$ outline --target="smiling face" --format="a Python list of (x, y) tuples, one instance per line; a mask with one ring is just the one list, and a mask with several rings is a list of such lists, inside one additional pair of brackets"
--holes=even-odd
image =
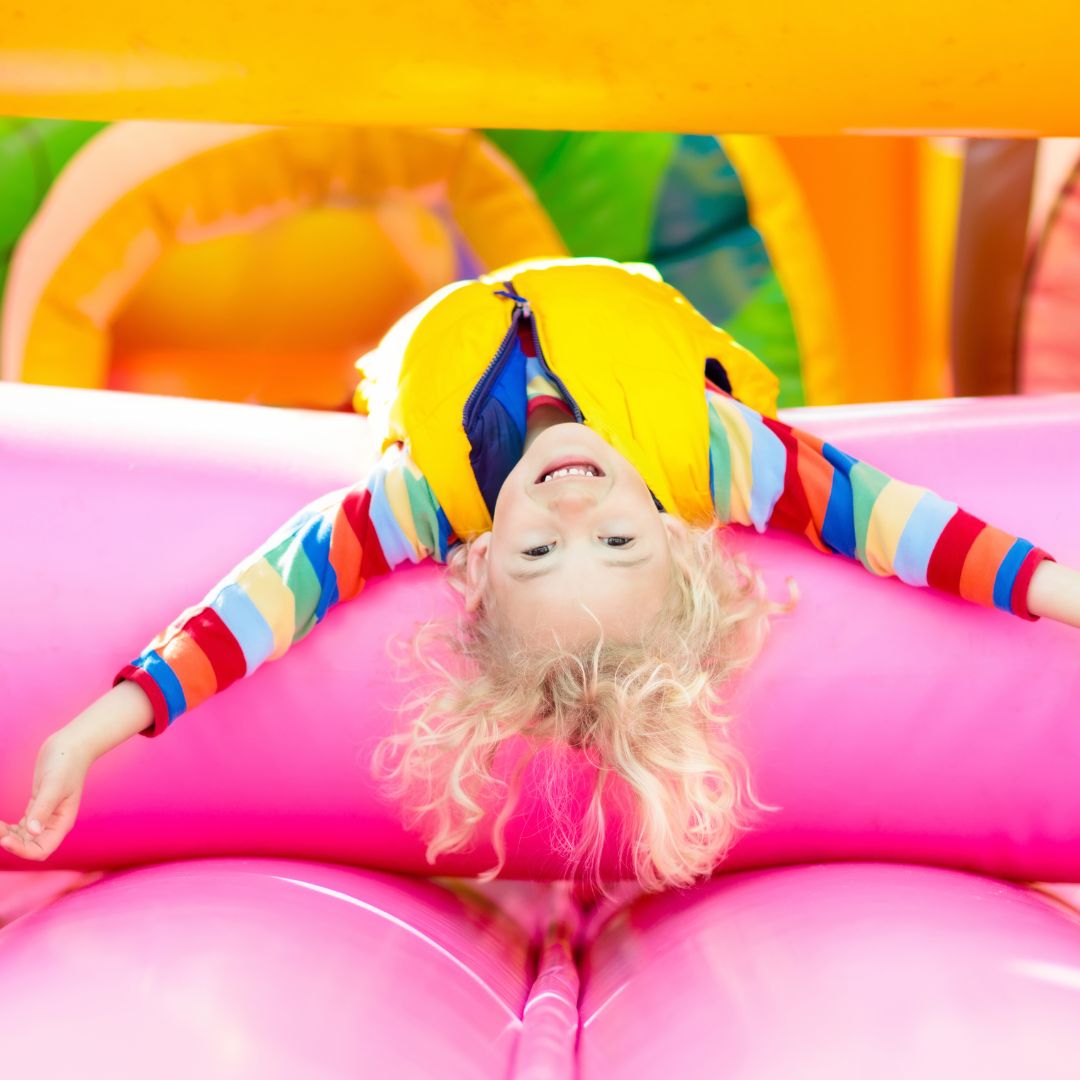
[(657, 511), (645, 481), (627, 459), (583, 424), (559, 424), (538, 434), (503, 485), (496, 504), (492, 530), (475, 541), (469, 552), (466, 580), (466, 607), (473, 612), (488, 594), (513, 629), (526, 637), (556, 635), (564, 645), (572, 646), (597, 635), (598, 629), (613, 640), (632, 640), (659, 615), (672, 583), (672, 560), (668, 539), (671, 520)]

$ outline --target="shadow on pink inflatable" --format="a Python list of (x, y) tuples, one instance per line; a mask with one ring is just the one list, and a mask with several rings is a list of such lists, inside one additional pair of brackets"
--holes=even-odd
[[(93, 767), (76, 827), (47, 867), (120, 871), (46, 903), (28, 902), (0, 932), (0, 1036), (11, 1075), (320, 1076), (468, 1077), (863, 1076), (1073, 1074), (1080, 1038), (1073, 1018), (1080, 989), (1080, 928), (1071, 908), (1029, 889), (941, 869), (869, 865), (794, 867), (795, 863), (859, 860), (923, 863), (1019, 880), (1080, 881), (1078, 638), (1063, 626), (1032, 624), (889, 581), (788, 538), (742, 534), (738, 539), (778, 594), (792, 574), (803, 592), (732, 703), (761, 797), (780, 808), (737, 846), (722, 878), (688, 892), (591, 914), (559, 901), (559, 887), (501, 882), (483, 894), (379, 873), (475, 875), (494, 861), (487, 844), (432, 866), (368, 779), (366, 752), (391, 725), (403, 689), (386, 660), (385, 641), (453, 604), (432, 568), (415, 568), (374, 584), (286, 657), (184, 717), (160, 740), (131, 739)], [(307, 500), (357, 479), (369, 454), (361, 418), (21, 386), (0, 386), (0, 502), (7, 518), (1, 574), (0, 681), (5, 693), (0, 816), (22, 810), (39, 741), (99, 694), (132, 652)], [(899, 477), (924, 485), (1075, 564), (1080, 556), (1074, 461), (1080, 456), (1080, 397), (802, 410), (789, 418)], [(543, 882), (565, 874), (543, 802), (531, 792), (508, 829), (507, 876)], [(613, 880), (625, 871), (613, 847), (604, 869)], [(27, 866), (0, 852), (0, 870)]]

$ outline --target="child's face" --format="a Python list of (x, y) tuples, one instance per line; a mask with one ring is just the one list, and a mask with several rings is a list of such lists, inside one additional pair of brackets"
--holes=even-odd
[[(465, 603), (472, 612), (487, 594), (516, 631), (525, 635), (554, 633), (569, 647), (595, 636), (600, 627), (612, 639), (630, 639), (659, 614), (672, 581), (672, 562), (668, 536), (671, 520), (657, 511), (645, 481), (627, 459), (583, 424), (560, 424), (538, 434), (503, 485), (496, 504), (492, 530), (478, 539), (469, 552)], [(557, 469), (578, 466), (578, 473), (557, 473)]]

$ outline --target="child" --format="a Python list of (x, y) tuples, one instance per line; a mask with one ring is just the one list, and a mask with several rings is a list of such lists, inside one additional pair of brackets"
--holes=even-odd
[[(158, 736), (184, 712), (284, 652), (371, 578), (405, 561), (444, 560), (465, 596), (465, 621), (449, 640), (418, 634), (416, 655), (434, 677), (410, 729), (383, 742), (375, 763), (429, 831), (429, 858), (469, 843), (504, 772), (499, 750), (517, 741), (581, 749), (600, 767), (575, 853), (582, 864), (594, 860), (603, 842), (605, 787), (628, 801), (624, 839), (640, 882), (648, 888), (685, 884), (712, 870), (745, 820), (748, 791), (742, 761), (715, 712), (719, 689), (759, 645), (770, 609), (756, 577), (715, 543), (711, 524), (776, 525), (804, 535), (818, 548), (856, 558), (873, 572), (939, 588), (1032, 619), (1044, 614), (1080, 625), (1080, 577), (1028, 543), (986, 525), (924, 489), (908, 486), (773, 418), (776, 380), (757, 360), (707, 321), (650, 269), (597, 260), (565, 260), (525, 265), (444, 289), (396, 324), (366, 364), (362, 403), (385, 438), (382, 457), (366, 481), (308, 506), (119, 673), (114, 688), (47, 740), (39, 752), (29, 806), (17, 826), (0, 825), (0, 845), (28, 859), (46, 859), (71, 828), (89, 764), (133, 733)], [(493, 835), (501, 859), (501, 829), (513, 807), (523, 758), (517, 760)]]

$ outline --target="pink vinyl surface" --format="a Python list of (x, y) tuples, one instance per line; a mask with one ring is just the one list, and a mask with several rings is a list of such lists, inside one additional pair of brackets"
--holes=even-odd
[[(779, 807), (737, 846), (727, 869), (852, 858), (929, 862), (1020, 878), (1080, 879), (1080, 803), (1075, 799), (1080, 638), (1066, 627), (1020, 620), (886, 580), (787, 536), (739, 534), (779, 598), (794, 575), (803, 597), (795, 613), (783, 619), (733, 704), (762, 799)], [(6, 525), (0, 544), (0, 681), (5, 695), (4, 748), (0, 758), (0, 815), (8, 820), (23, 812), (38, 743), (109, 686), (113, 672), (307, 500), (359, 478), (370, 450), (361, 418), (127, 395), (0, 385), (0, 504)], [(93, 766), (77, 825), (47, 867), (91, 869), (206, 855), (279, 855), (430, 874), (421, 845), (374, 790), (365, 765), (371, 745), (390, 728), (402, 688), (387, 657), (386, 640), (455, 605), (434, 567), (420, 567), (374, 583), (283, 659), (184, 717), (158, 740), (132, 739)], [(1004, 529), (1020, 533), (1074, 566), (1080, 559), (1080, 504), (1075, 463), (1080, 453), (1080, 396), (1047, 399), (923, 403), (795, 411), (788, 419), (901, 478), (926, 485)], [(566, 867), (550, 845), (543, 803), (533, 798), (509, 828), (509, 875), (556, 878)], [(492, 865), (485, 846), (439, 863), (442, 873), (473, 873)], [(0, 867), (26, 866), (0, 852)]]
[(635, 1080), (660, 1076), (752, 1080), (907, 1080), (912, 1076), (1073, 1077), (1080, 1048), (1080, 915), (1033, 889), (942, 869), (876, 864), (818, 865), (730, 875), (697, 887), (606, 909), (578, 934), (547, 885), (500, 883), (487, 893), (362, 870), (284, 860), (226, 859), (176, 862), (114, 873), (0, 929), (0, 1028), (6, 1076), (288, 1078), (299, 1076), (536, 1080)]
[(912, 1077), (1074, 1077), (1080, 1038), (1075, 1018), (1080, 999), (1080, 916), (1030, 889), (940, 869), (876, 865), (797, 866), (715, 880), (688, 892), (648, 898), (614, 914), (589, 946), (584, 963), (579, 1052), (581, 1080), (736, 1077), (757, 1080), (908, 1080)]
[(369, 1075), (421, 1080), (436, 1076), (488, 1078), (507, 1075), (517, 1051), (529, 981), (527, 931), (491, 905), (424, 882), (342, 867), (268, 860), (206, 860), (154, 866), (112, 875), (17, 921), (0, 932), (0, 1028), (5, 1076), (159, 1077), (186, 1080), (192, 1076), (285, 1078)]

